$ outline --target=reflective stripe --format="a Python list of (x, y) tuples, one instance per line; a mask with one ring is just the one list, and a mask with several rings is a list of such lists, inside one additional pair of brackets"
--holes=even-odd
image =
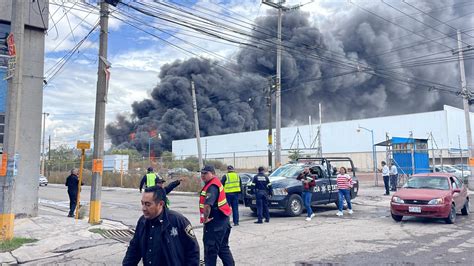
[(206, 196), (207, 192), (206, 191), (202, 191), (201, 194), (202, 196)]
[(199, 204), (200, 209), (201, 208), (204, 208), (204, 204)]
[(223, 200), (219, 202), (218, 201), (218, 205), (219, 207), (224, 205), (227, 204), (227, 200), (225, 199)]
[(234, 172), (230, 172), (226, 174), (226, 180), (224, 186), (225, 192), (228, 193), (232, 193), (239, 192), (241, 191), (240, 184), (240, 178), (238, 174)]

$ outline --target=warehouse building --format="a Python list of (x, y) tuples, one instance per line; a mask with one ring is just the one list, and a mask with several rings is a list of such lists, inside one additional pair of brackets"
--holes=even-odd
[[(464, 110), (445, 105), (442, 110), (438, 111), (363, 119), (325, 123), (321, 124), (321, 148), (323, 156), (348, 156), (352, 158), (357, 168), (362, 171), (373, 171), (372, 132), (375, 145), (393, 137), (428, 139), (428, 151), (432, 161), (433, 153), (438, 165), (442, 160), (446, 163), (465, 163), (468, 156)], [(203, 158), (220, 160), (227, 164), (231, 164), (240, 169), (253, 169), (261, 165), (268, 166), (268, 149), (267, 138), (268, 130), (255, 131), (205, 137), (201, 138)], [(316, 156), (319, 145), (318, 133), (319, 125), (302, 125), (282, 128), (282, 164), (289, 161), (288, 155), (297, 150), (307, 156)], [(177, 140), (172, 142), (172, 152), (178, 158), (185, 158), (191, 156), (197, 156), (197, 146), (195, 138), (191, 139)], [(376, 158), (378, 162), (386, 159), (386, 147), (376, 146)], [(471, 112), (471, 122), (473, 117)]]

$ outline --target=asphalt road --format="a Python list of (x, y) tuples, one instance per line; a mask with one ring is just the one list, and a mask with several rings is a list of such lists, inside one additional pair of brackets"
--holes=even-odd
[[(474, 215), (466, 216), (458, 215), (456, 223), (449, 226), (441, 220), (406, 218), (401, 222), (396, 222), (391, 219), (389, 211), (389, 197), (381, 196), (383, 188), (363, 187), (358, 198), (354, 202), (354, 214), (337, 217), (334, 204), (316, 208), (316, 216), (311, 222), (306, 222), (303, 215), (299, 217), (286, 217), (277, 212), (273, 212), (270, 224), (253, 224), (254, 218), (250, 210), (241, 207), (241, 225), (232, 229), (230, 244), (237, 265), (366, 265), (445, 265), (449, 264), (466, 265), (474, 265)], [(140, 214), (140, 193), (136, 190), (113, 188), (104, 188), (102, 195), (102, 218), (116, 220), (133, 227)], [(65, 186), (40, 187), (40, 214), (54, 209), (63, 211), (66, 216), (68, 201)], [(198, 224), (197, 196), (170, 195), (171, 208), (183, 213), (196, 227)], [(90, 192), (89, 187), (84, 187), (82, 199), (88, 201)], [(202, 239), (202, 230), (198, 227), (195, 231), (198, 239)]]

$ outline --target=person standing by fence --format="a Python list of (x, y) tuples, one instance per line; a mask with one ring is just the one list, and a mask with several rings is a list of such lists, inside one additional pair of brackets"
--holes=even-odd
[(387, 166), (385, 161), (383, 161), (381, 162), (382, 168), (382, 175), (384, 183), (385, 189), (385, 195), (390, 195), (389, 186), (390, 171), (388, 166)]
[(141, 194), (144, 184), (145, 186), (145, 188), (151, 187), (156, 185), (158, 181), (162, 179), (159, 175), (155, 173), (153, 168), (152, 167), (148, 167), (146, 176), (144, 175), (140, 183), (139, 190)]
[(398, 179), (398, 171), (396, 166), (394, 162), (392, 160), (390, 170), (390, 179), (391, 191), (397, 191)]

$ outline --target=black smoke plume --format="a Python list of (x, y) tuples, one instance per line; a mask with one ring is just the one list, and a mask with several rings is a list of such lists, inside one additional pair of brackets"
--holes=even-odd
[[(335, 14), (331, 21), (320, 26), (322, 30), (310, 23), (309, 14), (297, 11), (285, 13), (283, 20), (282, 95), (282, 126), (307, 122), (308, 116), (318, 117), (318, 103), (323, 103), (324, 121), (331, 121), (440, 110), (444, 104), (462, 107), (462, 98), (454, 93), (445, 93), (434, 86), (430, 89), (425, 81), (444, 84), (460, 89), (458, 62), (412, 67), (397, 62), (425, 55), (448, 51), (437, 55), (447, 56), (452, 55), (448, 48), (457, 48), (456, 32), (449, 26), (464, 27), (474, 24), (473, 14), (468, 14), (474, 5), (468, 2), (454, 1), (417, 1), (412, 4), (438, 20), (434, 19), (407, 6), (397, 6), (408, 14), (428, 25), (432, 25), (436, 30), (430, 28), (409, 18), (385, 5), (365, 7), (374, 13), (397, 24), (393, 24), (355, 7)], [(115, 146), (136, 149), (145, 153), (150, 140), (153, 152), (158, 154), (164, 150), (171, 150), (171, 141), (194, 137), (194, 124), (191, 91), (191, 80), (195, 82), (199, 115), (201, 136), (240, 132), (267, 128), (268, 109), (265, 99), (269, 76), (274, 75), (276, 67), (276, 55), (275, 48), (266, 47), (260, 50), (245, 45), (237, 54), (237, 64), (194, 58), (165, 65), (161, 68), (159, 83), (151, 93), (151, 99), (133, 103), (131, 121), (120, 115), (116, 122), (108, 125), (106, 129)], [(251, 42), (257, 46), (262, 46), (262, 41), (276, 35), (277, 15), (270, 13), (257, 19)], [(465, 60), (468, 85), (472, 84), (474, 67), (471, 60)], [(161, 136), (161, 141), (149, 138), (152, 131), (157, 130)], [(465, 43), (472, 43), (473, 38), (463, 33)], [(407, 28), (425, 37), (421, 37), (404, 30), (400, 26)], [(438, 31), (453, 37), (445, 39)], [(344, 62), (352, 64), (351, 68), (343, 67)], [(450, 21), (450, 26), (440, 23), (440, 21)], [(395, 69), (383, 70), (394, 66), (400, 66)], [(354, 66), (359, 61), (359, 71)], [(424, 61), (433, 57), (419, 58)], [(411, 79), (418, 82), (405, 83)]]

